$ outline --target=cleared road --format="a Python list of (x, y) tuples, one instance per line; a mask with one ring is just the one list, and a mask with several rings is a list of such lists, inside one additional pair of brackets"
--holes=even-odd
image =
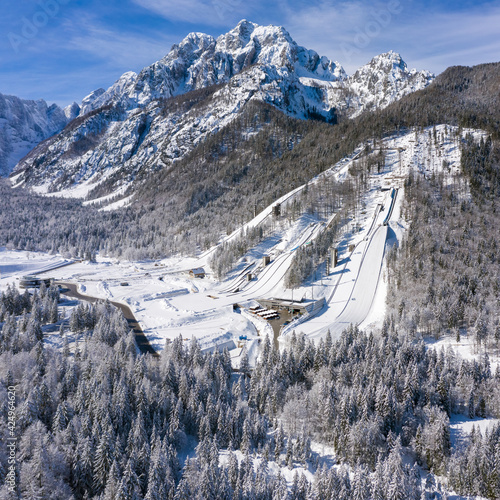
[[(115, 306), (121, 310), (130, 327), (134, 331), (135, 337), (135, 341), (139, 350), (143, 354), (150, 354), (156, 357), (160, 355), (152, 347), (139, 324), (136, 319), (131, 310), (127, 305), (117, 302), (109, 301)], [(63, 282), (56, 282), (59, 284), (67, 288), (67, 291), (61, 291), (61, 293), (74, 298), (92, 303), (103, 299), (81, 294), (77, 289), (77, 285), (73, 283)]]

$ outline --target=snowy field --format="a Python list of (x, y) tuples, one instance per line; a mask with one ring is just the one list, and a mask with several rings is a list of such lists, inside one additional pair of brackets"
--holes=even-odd
[(14, 282), (22, 276), (40, 272), (49, 271), (58, 267), (66, 265), (73, 261), (56, 256), (34, 252), (9, 250), (4, 247), (0, 248), (0, 290), (9, 283)]
[(450, 418), (450, 440), (453, 448), (460, 446), (468, 439), (474, 427), (476, 431), (481, 432), (482, 436), (485, 436), (486, 432), (491, 431), (494, 427), (500, 423), (500, 419), (490, 418), (483, 418), (477, 417), (470, 419), (463, 415), (452, 415)]
[[(208, 262), (214, 250), (207, 251), (198, 258), (175, 258), (154, 262), (129, 262), (98, 256), (96, 263), (77, 262), (65, 267), (56, 267), (68, 262), (60, 257), (2, 249), (0, 253), (1, 288), (29, 273), (43, 272), (42, 276), (77, 284), (80, 292), (92, 296), (124, 303), (129, 305), (153, 347), (160, 351), (166, 340), (181, 336), (187, 340), (197, 337), (205, 350), (225, 344), (238, 354), (245, 343), (252, 359), (256, 355), (259, 335), (271, 331), (264, 320), (232, 308), (236, 303), (244, 308), (256, 304), (255, 299), (275, 297), (295, 301), (325, 299), (325, 305), (318, 313), (297, 325), (293, 323), (285, 328), (280, 339), (284, 341), (294, 329), (318, 341), (329, 329), (335, 339), (351, 323), (370, 329), (380, 328), (385, 312), (385, 255), (387, 247), (398, 243), (408, 225), (402, 218), (402, 202), (404, 198), (404, 181), (411, 171), (425, 175), (442, 173), (451, 183), (460, 167), (460, 149), (455, 127), (436, 127), (436, 137), (431, 129), (386, 139), (372, 148), (376, 152), (381, 148), (386, 156), (385, 166), (380, 172), (372, 171), (367, 180), (368, 186), (358, 208), (336, 243), (339, 253), (337, 266), (327, 277), (324, 266), (300, 288), (293, 290), (284, 288), (283, 280), (297, 249), (315, 239), (326, 228), (326, 223), (306, 213), (293, 223), (277, 221), (273, 234), (247, 253), (236, 265), (225, 281), (219, 282), (211, 276)], [(329, 177), (341, 181), (349, 178), (349, 170), (362, 158), (365, 145), (361, 145), (355, 152), (312, 180), (309, 185), (322, 182)], [(256, 226), (271, 218), (271, 205), (244, 226)], [(187, 271), (201, 266), (208, 272), (205, 278), (191, 278)], [(388, 226), (382, 224), (390, 209), (392, 188), (398, 189)], [(278, 200), (283, 203), (291, 200), (303, 190), (303, 185)], [(270, 264), (263, 267), (262, 258), (265, 254), (271, 258)], [(239, 236), (239, 229), (222, 241), (227, 241)], [(255, 276), (249, 283), (245, 278), (249, 271)], [(478, 139), (481, 132), (473, 132)]]

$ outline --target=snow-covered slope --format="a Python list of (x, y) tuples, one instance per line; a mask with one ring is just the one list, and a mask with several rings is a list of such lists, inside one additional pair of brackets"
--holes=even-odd
[(0, 94), (0, 176), (8, 175), (13, 169), (17, 162), (39, 143), (54, 134), (62, 130), (69, 120), (62, 109), (54, 104), (50, 106), (43, 100), (23, 100), (17, 97)]
[(367, 64), (358, 69), (353, 75), (333, 81), (302, 78), (302, 82), (323, 90), (326, 94), (330, 108), (336, 110), (337, 115), (352, 118), (358, 116), (363, 112), (385, 107), (412, 92), (423, 89), (433, 81), (434, 75), (428, 71), (408, 70), (407, 66), (399, 54), (392, 51), (375, 57)]
[(62, 133), (35, 150), (17, 166), (15, 182), (35, 186), (40, 192), (55, 191), (74, 196), (91, 193), (90, 198), (97, 198), (119, 192), (149, 172), (170, 166), (209, 136), (234, 120), (250, 101), (261, 101), (272, 105), (291, 116), (301, 118), (319, 118), (334, 123), (339, 115), (354, 116), (364, 110), (387, 105), (405, 94), (426, 86), (433, 77), (427, 72), (408, 71), (400, 56), (392, 53), (381, 55), (350, 78), (339, 64), (297, 45), (284, 28), (273, 26), (264, 27), (242, 20), (234, 29), (216, 39), (203, 33), (191, 33), (161, 60), (145, 68), (139, 74), (127, 72), (107, 90), (97, 89), (82, 101), (78, 118)]
[(348, 78), (346, 86), (349, 91), (345, 103), (345, 113), (351, 117), (356, 116), (367, 110), (372, 110), (376, 108), (383, 108), (395, 101), (410, 93), (424, 88), (434, 79), (434, 75), (428, 71), (408, 70), (407, 66), (399, 54), (391, 51), (375, 57), (366, 65), (357, 70), (354, 74)]
[[(118, 81), (107, 90), (94, 99), (82, 106), (82, 114), (106, 104), (119, 102), (129, 109), (146, 105), (156, 98), (167, 98), (213, 85), (227, 83), (234, 76), (251, 67), (259, 68), (262, 73), (256, 72), (258, 80), (254, 82), (246, 80), (233, 82), (235, 86), (242, 87), (243, 92), (263, 90), (261, 98), (275, 104), (266, 94), (274, 86), (270, 83), (277, 83), (283, 93), (296, 86), (298, 90), (303, 90), (298, 77), (305, 76), (330, 81), (345, 79), (347, 75), (339, 64), (297, 45), (284, 28), (273, 26), (262, 27), (245, 20), (239, 23), (234, 29), (216, 39), (203, 33), (190, 33), (179, 45), (174, 45), (169, 53), (161, 60), (143, 69), (138, 75), (132, 72), (125, 73)], [(305, 111), (306, 105), (298, 100), (283, 109), (297, 115)]]
[[(403, 212), (404, 188), (408, 176), (440, 176), (444, 183), (454, 183), (461, 170), (461, 140), (471, 132), (478, 143), (486, 134), (469, 129), (460, 130), (453, 126), (440, 125), (435, 129), (407, 130), (378, 142), (375, 151), (372, 141), (360, 144), (353, 153), (310, 181), (307, 186), (310, 191), (317, 185), (325, 185), (328, 179), (340, 182), (352, 180), (352, 172), (370, 155), (377, 155), (380, 150), (384, 152), (384, 166), (379, 170), (373, 169), (366, 179), (366, 188), (360, 202), (361, 210), (353, 209), (349, 216), (350, 220), (338, 234), (333, 244), (338, 250), (338, 264), (327, 275), (325, 267), (321, 267), (298, 288), (290, 289), (285, 286), (284, 277), (298, 249), (319, 237), (328, 223), (316, 214), (304, 213), (294, 221), (285, 216), (272, 221), (273, 230), (265, 239), (242, 256), (222, 283), (212, 278), (210, 263), (215, 247), (197, 259), (177, 256), (158, 262), (127, 263), (98, 258), (98, 264), (81, 263), (51, 271), (51, 276), (63, 280), (73, 279), (78, 281), (87, 295), (124, 301), (130, 305), (152, 344), (161, 349), (166, 338), (173, 339), (181, 334), (185, 338), (218, 339), (227, 340), (225, 336), (229, 331), (235, 343), (242, 334), (254, 339), (262, 321), (255, 317), (255, 330), (247, 319), (233, 312), (233, 303), (247, 305), (260, 298), (278, 297), (287, 300), (325, 300), (325, 306), (314, 316), (305, 317), (303, 322), (294, 321), (281, 333), (284, 342), (293, 331), (304, 333), (317, 342), (329, 331), (335, 339), (350, 323), (359, 324), (368, 330), (381, 328), (386, 310), (387, 276), (385, 272), (384, 246), (400, 241), (409, 226)], [(263, 226), (271, 219), (272, 207), (279, 202), (283, 208), (301, 199), (307, 185), (302, 185), (271, 204), (239, 230), (225, 238), (218, 246), (226, 244), (251, 227)], [(202, 266), (208, 273), (204, 279), (190, 279), (185, 271)], [(398, 188), (394, 210), (390, 212), (391, 188)], [(10, 271), (10, 280), (16, 271), (19, 276), (27, 272), (17, 264)], [(261, 266), (263, 255), (272, 257), (269, 265)], [(4, 251), (3, 260), (8, 264), (15, 261), (14, 255), (7, 258)], [(382, 223), (390, 211), (388, 227)], [(250, 271), (254, 278), (248, 282), (246, 275)], [(125, 281), (129, 286), (120, 286)]]

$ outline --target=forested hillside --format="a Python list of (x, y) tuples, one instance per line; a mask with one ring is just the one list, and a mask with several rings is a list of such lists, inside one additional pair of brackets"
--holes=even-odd
[[(180, 337), (167, 345), (159, 360), (137, 355), (133, 337), (103, 338), (102, 333), (113, 320), (113, 310), (102, 305), (94, 310), (95, 328), (85, 328), (86, 336), (75, 355), (52, 350), (14, 321), (5, 321), (19, 342), (4, 343), (0, 358), (0, 391), (5, 401), (7, 387), (15, 387), (17, 454), (19, 464), (16, 495), (9, 494), (5, 482), (8, 469), (6, 448), (0, 451), (0, 495), (4, 498), (84, 499), (253, 499), (419, 499), (444, 492), (442, 484), (431, 476), (422, 484), (417, 465), (450, 479), (449, 486), (464, 494), (476, 494), (494, 499), (500, 494), (495, 465), (499, 459), (500, 426), (485, 436), (476, 433), (465, 454), (450, 447), (449, 416), (454, 411), (500, 416), (500, 372), (492, 374), (486, 357), (480, 363), (456, 359), (452, 352), (437, 352), (400, 334), (390, 320), (379, 339), (350, 328), (336, 344), (328, 337), (317, 345), (293, 335), (290, 347), (280, 352), (265, 341), (260, 360), (249, 378), (243, 362), (241, 375), (232, 374), (228, 352), (203, 355), (195, 340), (187, 347)], [(334, 448), (339, 464), (326, 467), (314, 443), (328, 445)], [(2, 405), (0, 431), (2, 442), (7, 440), (7, 405)], [(284, 479), (285, 470), (295, 475), (289, 489)], [(191, 457), (182, 462), (188, 449)]]
[[(179, 252), (189, 254), (208, 247), (252, 217), (255, 209), (259, 211), (279, 197), (305, 182), (350, 153), (363, 142), (373, 138), (378, 139), (394, 132), (444, 123), (486, 129), (496, 140), (500, 129), (500, 106), (497, 89), (500, 78), (500, 64), (489, 64), (472, 67), (450, 67), (424, 90), (411, 94), (382, 110), (364, 114), (353, 120), (346, 120), (336, 125), (290, 118), (269, 105), (262, 103), (251, 103), (238, 119), (199, 145), (185, 158), (175, 163), (173, 167), (152, 173), (138, 193), (132, 206), (106, 214), (90, 208), (80, 208), (77, 202), (48, 200), (29, 195), (23, 207), (9, 197), (22, 197), (21, 191), (4, 189), (0, 203), (6, 208), (0, 211), (0, 244), (12, 243), (16, 248), (59, 251), (63, 249), (79, 256), (103, 250), (115, 256), (125, 255), (129, 258), (157, 258)], [(58, 217), (57, 225), (52, 216), (57, 210), (74, 207), (65, 231), (65, 217)], [(30, 231), (20, 230), (28, 219)], [(88, 231), (98, 232), (98, 239), (87, 235)]]
[(405, 184), (406, 202), (406, 217), (411, 222), (401, 247), (391, 253), (389, 279), (392, 286), (389, 301), (399, 325), (412, 336), (423, 334), (439, 337), (445, 333), (452, 334), (459, 342), (461, 335), (473, 336), (477, 351), (493, 349), (497, 353), (500, 346), (500, 325), (498, 319), (498, 308), (500, 297), (500, 280), (498, 254), (500, 228), (498, 218), (498, 203), (500, 163), (500, 150), (498, 144), (489, 139), (477, 145), (470, 137), (462, 149), (462, 175), (467, 182), (446, 183), (443, 177), (435, 176), (426, 179), (421, 177), (410, 177)]

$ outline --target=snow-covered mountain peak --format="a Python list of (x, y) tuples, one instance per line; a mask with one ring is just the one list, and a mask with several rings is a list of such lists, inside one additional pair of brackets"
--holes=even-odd
[(371, 61), (357, 70), (353, 75), (348, 78), (347, 84), (352, 96), (348, 101), (348, 114), (355, 117), (364, 111), (384, 107), (410, 93), (424, 88), (436, 77), (429, 71), (408, 70), (407, 65), (399, 54), (392, 50), (374, 57)]
[(231, 52), (242, 48), (248, 45), (253, 39), (257, 39), (260, 45), (266, 46), (275, 43), (282, 45), (285, 44), (295, 44), (291, 36), (284, 27), (272, 25), (266, 26), (262, 26), (247, 20), (241, 20), (238, 25), (227, 33), (220, 35), (217, 39), (218, 47), (221, 51), (225, 49)]
[(107, 91), (103, 88), (98, 88), (90, 93), (90, 94), (83, 98), (80, 107), (80, 114), (85, 114), (93, 109), (93, 103), (101, 97)]
[(80, 114), (81, 116), (104, 105), (121, 100), (130, 93), (134, 85), (137, 75), (135, 72), (130, 71), (125, 73), (110, 87), (105, 92), (102, 88), (94, 91), (85, 98), (82, 102)]
[(407, 65), (402, 58), (400, 54), (390, 50), (389, 52), (383, 53), (379, 55), (374, 57), (369, 64), (370, 67), (379, 69), (388, 70), (396, 70), (407, 71)]
[(220, 54), (226, 54), (234, 63), (234, 71), (238, 72), (247, 67), (255, 64), (268, 67), (285, 67), (293, 62), (293, 53), (295, 44), (288, 33), (282, 28), (274, 26), (269, 26), (265, 27), (246, 21), (241, 21), (238, 26), (229, 32), (218, 37), (216, 51)]
[(63, 111), (69, 122), (78, 116), (80, 112), (80, 106), (75, 102), (73, 102), (73, 103), (65, 107)]
[(407, 66), (401, 55), (392, 51), (375, 56), (370, 62), (360, 68), (350, 77), (352, 81), (356, 81), (364, 79), (367, 75), (372, 81), (375, 77), (378, 80), (388, 77), (392, 79), (402, 78), (409, 76), (410, 72), (408, 71)]
[(313, 76), (324, 79), (333, 80), (346, 77), (345, 72), (338, 62), (333, 62), (325, 57), (321, 57), (313, 50), (309, 50), (298, 45), (293, 39), (286, 29), (280, 26), (261, 26), (243, 19), (233, 30), (217, 38), (217, 51), (230, 53), (234, 60), (240, 63), (244, 61), (243, 67), (253, 64), (280, 69), (287, 69), (291, 71), (297, 71), (300, 76), (305, 76), (308, 71)]
[(371, 80), (388, 78), (393, 81), (398, 80), (408, 80), (415, 76), (418, 76), (424, 79), (431, 80), (435, 77), (431, 72), (424, 70), (419, 71), (415, 69), (409, 70), (406, 63), (402, 58), (400, 54), (391, 50), (391, 51), (376, 56), (368, 63), (360, 68), (350, 77), (351, 81), (359, 81), (368, 76)]
[(234, 76), (252, 66), (257, 67), (256, 71), (268, 75), (266, 80), (294, 80), (303, 76), (329, 81), (334, 81), (347, 78), (344, 70), (339, 64), (319, 55), (314, 51), (297, 45), (288, 32), (281, 26), (261, 26), (243, 19), (236, 27), (216, 39), (209, 35), (195, 32), (189, 34), (178, 44), (173, 45), (168, 54), (160, 60), (145, 68), (137, 75), (132, 72), (126, 73), (106, 91), (98, 89), (85, 98), (82, 102), (80, 116), (106, 104), (121, 102), (127, 110), (146, 105), (153, 100), (160, 98), (167, 98), (216, 84), (226, 83)]
[(246, 20), (241, 20), (236, 27), (225, 34), (221, 35), (217, 38), (217, 43), (221, 49), (225, 46), (226, 50), (233, 51), (245, 47), (249, 43), (254, 32), (258, 25)]
[(89, 104), (102, 95), (107, 91), (103, 88), (98, 88), (82, 99), (82, 105), (86, 105)]
[(210, 47), (216, 40), (211, 36), (203, 33), (195, 32), (191, 32), (178, 44), (174, 44), (170, 51), (162, 60), (165, 64), (180, 57), (190, 61), (198, 57)]
[(123, 74), (105, 93), (110, 97), (120, 96), (124, 94), (128, 94), (136, 81), (137, 75), (134, 71), (130, 71)]
[(235, 28), (216, 38), (206, 34), (194, 32), (189, 34), (160, 60), (142, 69), (139, 73), (127, 72), (105, 91), (99, 88), (83, 100), (79, 117), (83, 118), (19, 164), (18, 170), (23, 172), (18, 181), (36, 185), (45, 185), (46, 189), (59, 190), (83, 183), (96, 187), (104, 183), (95, 192), (101, 194), (123, 190), (148, 171), (167, 167), (190, 151), (209, 136), (235, 120), (252, 100), (270, 104), (288, 115), (304, 119), (312, 118), (334, 123), (343, 118), (356, 116), (364, 111), (386, 106), (406, 94), (424, 87), (433, 79), (429, 72), (409, 72), (400, 55), (393, 52), (379, 55), (349, 78), (340, 64), (297, 44), (285, 28), (278, 26), (262, 26), (243, 19)]
[[(146, 67), (138, 74), (131, 72), (124, 73), (108, 90), (97, 89), (82, 100), (79, 117), (108, 104), (120, 104), (123, 109), (134, 110), (137, 106), (142, 107), (159, 98), (167, 98), (216, 84), (226, 84), (244, 70), (254, 67), (253, 74), (237, 81), (235, 87), (245, 87), (244, 93), (251, 93), (257, 98), (273, 104), (294, 116), (309, 117), (309, 109), (331, 120), (333, 108), (348, 116), (354, 116), (366, 109), (386, 105), (405, 94), (426, 86), (435, 76), (428, 72), (408, 71), (406, 64), (398, 53), (390, 51), (375, 57), (349, 77), (339, 63), (297, 44), (285, 28), (278, 26), (261, 26), (243, 18), (236, 27), (216, 39), (210, 35), (197, 32), (190, 33), (178, 44), (173, 45), (170, 51), (160, 60)], [(78, 108), (74, 106), (66, 111), (69, 118), (74, 117)], [(283, 104), (289, 102), (288, 94), (298, 97), (295, 103)], [(280, 89), (280, 97), (274, 95), (277, 85)], [(337, 82), (332, 89), (329, 84)]]

